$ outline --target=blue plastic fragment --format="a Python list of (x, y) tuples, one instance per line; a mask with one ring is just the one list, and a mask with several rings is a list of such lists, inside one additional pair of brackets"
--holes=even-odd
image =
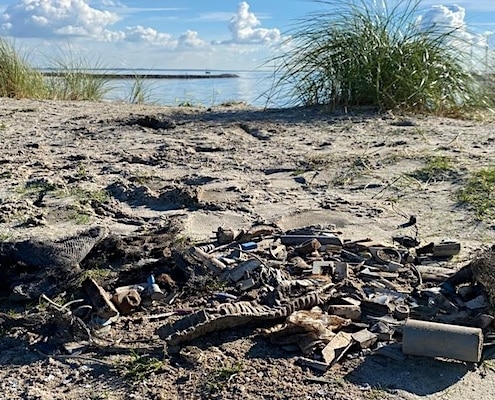
[(237, 300), (238, 297), (229, 293), (220, 292), (216, 292), (215, 294), (214, 292), (214, 296), (220, 299), (224, 299)]
[(241, 244), (241, 249), (245, 251), (253, 250), (257, 248), (257, 244), (254, 242), (246, 242)]
[(442, 292), (449, 294), (454, 294), (456, 290), (455, 291), (455, 287), (451, 285), (451, 284), (447, 282), (443, 282), (440, 286)]

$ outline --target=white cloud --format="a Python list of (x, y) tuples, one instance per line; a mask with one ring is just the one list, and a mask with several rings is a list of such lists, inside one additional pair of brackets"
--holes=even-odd
[(462, 7), (468, 7), (471, 12), (485, 12), (483, 11), (493, 12), (493, 0), (479, 0), (475, 1), (469, 0), (441, 0), (443, 1), (435, 0), (421, 0), (421, 6), (423, 7), (432, 6), (440, 4), (446, 5), (451, 4), (458, 5)]
[[(123, 30), (111, 30), (111, 26), (132, 9), (127, 8), (118, 0), (61, 0), (18, 0), (13, 4), (8, 6), (0, 16), (0, 34), (22, 38), (40, 38), (45, 39), (71, 37), (81, 37), (99, 41), (123, 41), (147, 43), (165, 48), (194, 49), (206, 47), (207, 43), (202, 39), (196, 31), (188, 30), (179, 37), (174, 39), (167, 33), (160, 32), (153, 28), (140, 25), (129, 27)], [(228, 26), (233, 38), (227, 41), (216, 43), (229, 44), (271, 44), (279, 42), (281, 38), (280, 32), (277, 28), (269, 29), (261, 27), (261, 23), (257, 16), (249, 10), (249, 4), (243, 0), (238, 6), (237, 12), (228, 18), (226, 13), (207, 13), (200, 16), (201, 20), (229, 21)], [(99, 9), (98, 6), (117, 7), (112, 11)], [(171, 10), (171, 8), (160, 8), (155, 10)]]
[(237, 13), (229, 20), (229, 28), (233, 37), (233, 42), (243, 44), (266, 44), (275, 43), (279, 41), (281, 37), (280, 31), (275, 28), (272, 29), (260, 28), (261, 23), (254, 13), (249, 12), (249, 4), (246, 2), (241, 2), (238, 7)]
[(456, 37), (458, 42), (463, 42), (467, 45), (480, 46), (485, 46), (487, 41), (487, 35), (473, 33), (468, 27), (465, 20), (466, 12), (463, 7), (456, 5), (447, 6), (441, 5), (434, 5), (423, 14), (420, 19), (420, 27), (426, 30), (433, 30), (438, 33), (452, 33), (452, 37)]
[(486, 59), (486, 55), (489, 33), (481, 34), (472, 33), (468, 28), (465, 20), (466, 12), (463, 7), (456, 5), (445, 6), (443, 5), (432, 5), (419, 19), (420, 28), (428, 31), (432, 31), (438, 34), (447, 33), (449, 38), (449, 45), (453, 48), (465, 54), (467, 60), (471, 65), (472, 68), (477, 69), (486, 67), (480, 64), (481, 60)]
[(487, 41), (489, 45), (493, 48), (495, 48), (495, 32), (493, 31), (487, 31), (483, 34), (487, 37)]
[(0, 17), (3, 29), (8, 30), (8, 34), (17, 37), (25, 37), (47, 38), (61, 36), (84, 36), (96, 38), (100, 38), (106, 27), (113, 24), (119, 20), (118, 14), (93, 8), (84, 0), (22, 0), (8, 7)]
[(184, 49), (196, 49), (203, 48), (207, 46), (207, 42), (199, 37), (198, 32), (189, 30), (187, 30), (184, 34), (180, 35), (177, 47)]
[(101, 4), (104, 6), (111, 7), (115, 7), (119, 6), (120, 7), (124, 6), (120, 1), (106, 0), (101, 0)]
[(427, 29), (432, 26), (439, 28), (452, 29), (464, 29), (466, 25), (465, 20), (465, 9), (457, 5), (446, 6), (442, 5), (434, 5), (421, 16), (421, 26)]
[[(142, 10), (160, 12), (163, 20), (163, 12), (183, 9), (157, 6), (153, 8), (126, 6), (124, 0), (12, 0), (10, 5), (0, 8), (0, 36), (10, 36), (15, 37), (43, 51), (64, 42), (69, 38), (69, 42), (74, 43), (88, 51), (103, 53), (105, 58), (114, 59), (121, 63), (121, 59), (132, 60), (135, 65), (153, 65), (166, 59), (166, 66), (192, 65), (197, 62), (206, 65), (210, 68), (224, 68), (228, 65), (240, 65), (246, 68), (252, 67), (256, 60), (265, 59), (270, 49), (270, 45), (282, 41), (279, 29), (269, 29), (262, 27), (260, 15), (256, 15), (250, 11), (248, 3), (244, 1), (239, 4), (236, 13), (215, 12), (205, 13), (184, 22), (215, 21), (219, 27), (224, 27), (224, 36), (231, 34), (230, 40), (212, 42), (213, 38), (205, 40), (199, 30), (185, 28), (180, 35), (171, 35), (154, 26), (133, 24), (130, 15)], [(163, 57), (171, 53), (174, 57)]]
[[(124, 41), (145, 43), (170, 49), (177, 46), (178, 41), (172, 38), (169, 34), (160, 32), (152, 28), (139, 25), (129, 27), (122, 31), (108, 29), (121, 18), (116, 12), (104, 11), (91, 7), (88, 0), (21, 0), (6, 9), (4, 13), (0, 15), (0, 22), (2, 30), (9, 35), (20, 38), (45, 38), (84, 37), (99, 41), (117, 42)], [(197, 34), (195, 38), (183, 37), (182, 42), (186, 45), (194, 47), (201, 43)], [(118, 1), (108, 0), (100, 0), (100, 4), (108, 6), (117, 6), (122, 4)]]
[(464, 36), (466, 32), (465, 15), (465, 9), (457, 5), (446, 6), (444, 5), (434, 5), (425, 10), (423, 14), (419, 17), (418, 21), (420, 29), (427, 32), (431, 32), (432, 35), (439, 35), (448, 34), (449, 38), (449, 42), (451, 42), (453, 38), (460, 38)]
[(124, 33), (123, 31), (123, 39), (128, 41), (135, 42), (145, 42), (157, 46), (169, 48), (173, 48), (177, 45), (177, 41), (173, 39), (171, 35), (164, 33), (159, 32), (155, 29), (148, 27), (139, 26), (128, 27)]
[(112, 42), (117, 42), (125, 40), (125, 33), (121, 31), (117, 31), (107, 30), (106, 29), (100, 32), (99, 41)]
[(218, 22), (229, 22), (232, 17), (232, 13), (230, 12), (208, 12), (204, 13), (201, 13), (198, 17), (197, 19), (201, 21)]

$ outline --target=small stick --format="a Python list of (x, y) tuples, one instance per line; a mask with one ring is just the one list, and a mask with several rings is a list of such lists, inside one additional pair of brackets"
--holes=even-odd
[(37, 349), (35, 351), (39, 354), (45, 357), (53, 358), (62, 360), (65, 359), (71, 359), (69, 358), (75, 359), (94, 362), (109, 366), (110, 366), (114, 365), (110, 362), (105, 361), (95, 358), (86, 356), (78, 355), (52, 355), (44, 353)]
[(174, 311), (172, 312), (168, 312), (160, 314), (150, 315), (144, 316), (144, 318), (151, 321), (152, 320), (167, 318), (176, 314), (176, 312)]
[(383, 192), (389, 188), (402, 178), (402, 175), (399, 175), (398, 177), (391, 182), (390, 182), (383, 188), (377, 193), (371, 197), (373, 199), (380, 195)]

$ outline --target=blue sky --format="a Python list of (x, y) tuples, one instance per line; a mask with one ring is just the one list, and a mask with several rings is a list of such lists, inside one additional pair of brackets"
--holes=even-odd
[[(34, 59), (34, 63), (43, 64), (43, 60), (69, 46), (77, 53), (99, 60), (107, 67), (141, 68), (254, 69), (280, 51), (282, 41), (287, 37), (287, 32), (295, 21), (322, 7), (321, 3), (309, 0), (249, 0), (245, 1), (219, 0), (130, 0), (0, 0), (0, 36), (15, 38), (16, 46), (21, 46)], [(495, 44), (495, 0), (439, 1), (424, 0), (421, 4), (424, 21), (432, 21), (464, 29), (469, 40), (482, 43), (486, 40)]]

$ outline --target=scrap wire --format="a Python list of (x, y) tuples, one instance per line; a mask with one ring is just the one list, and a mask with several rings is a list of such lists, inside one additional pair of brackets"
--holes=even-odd
[(239, 243), (238, 250), (241, 252), (249, 255), (257, 259), (260, 263), (264, 265), (265, 263), (265, 261), (259, 256), (251, 251), (247, 250), (243, 250)]
[[(57, 303), (44, 294), (41, 294), (40, 299), (42, 299), (46, 301), (58, 311), (60, 312), (64, 312), (70, 305), (79, 303), (85, 301), (82, 299), (76, 299), (69, 302), (61, 306)], [(69, 313), (73, 313), (69, 310), (68, 309)]]
[[(43, 293), (40, 297), (40, 299), (44, 300), (59, 312), (62, 313), (66, 313), (71, 316), (72, 322), (76, 321), (79, 325), (86, 333), (90, 342), (94, 341), (93, 340), (90, 329), (84, 322), (82, 319), (74, 315), (74, 313), (68, 307), (74, 304), (80, 303), (84, 301), (83, 299), (76, 299), (69, 302), (61, 306)], [(84, 308), (86, 306), (81, 306), (76, 309)]]
[(417, 275), (419, 282), (417, 286), (420, 287), (424, 286), (423, 285), (423, 281), (422, 278), (421, 273), (418, 269), (414, 263), (408, 263), (414, 273)]

